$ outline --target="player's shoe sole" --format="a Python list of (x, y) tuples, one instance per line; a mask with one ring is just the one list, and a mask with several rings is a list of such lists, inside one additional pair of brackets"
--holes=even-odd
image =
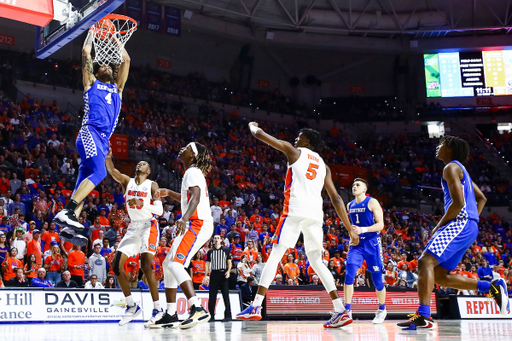
[(331, 319), (327, 322), (323, 324), (324, 329), (325, 328), (339, 328), (344, 327), (349, 325), (354, 322), (353, 321), (351, 314), (351, 312), (345, 310), (343, 313), (336, 312), (332, 312), (331, 315), (332, 315)]
[(500, 315), (507, 316), (510, 312), (510, 303), (508, 295), (506, 288), (506, 284), (503, 279), (493, 280), (489, 290), (488, 297), (494, 299), (498, 305), (500, 310)]
[(210, 319), (211, 317), (209, 313), (207, 312), (201, 307), (200, 308), (194, 307), (195, 310), (193, 311), (189, 317), (189, 318), (182, 322), (179, 326), (180, 329), (189, 329), (194, 327), (199, 324), (207, 323)]
[(74, 213), (66, 209), (64, 209), (58, 213), (54, 218), (54, 221), (57, 225), (73, 229), (73, 230), (80, 229), (84, 229), (84, 226), (78, 222), (78, 221), (75, 216), (74, 218)]
[(261, 312), (261, 307), (255, 307), (251, 305), (244, 310), (236, 316), (237, 321), (238, 320), (253, 321), (258, 321), (262, 319)]
[(88, 243), (88, 239), (85, 237), (77, 233), (71, 228), (64, 228), (59, 234), (60, 239), (65, 240), (63, 241), (68, 242), (81, 247), (86, 246)]

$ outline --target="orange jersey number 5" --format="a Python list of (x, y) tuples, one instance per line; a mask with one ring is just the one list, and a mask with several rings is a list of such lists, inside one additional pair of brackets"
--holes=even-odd
[(319, 165), (316, 164), (310, 163), (306, 174), (306, 178), (310, 180), (312, 180), (316, 178), (317, 174), (316, 170), (319, 168)]

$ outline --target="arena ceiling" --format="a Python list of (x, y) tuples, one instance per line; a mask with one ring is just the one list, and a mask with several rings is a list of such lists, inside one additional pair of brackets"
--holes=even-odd
[(412, 39), (451, 36), (494, 35), (507, 35), (512, 29), (512, 0), (153, 0), (159, 3), (174, 6), (210, 17), (258, 29), (266, 29), (270, 31), (287, 31), (349, 36), (395, 38), (406, 35)]

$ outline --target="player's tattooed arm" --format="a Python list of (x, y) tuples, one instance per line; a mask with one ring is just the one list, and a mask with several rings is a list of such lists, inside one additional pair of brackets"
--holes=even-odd
[(93, 33), (89, 32), (83, 46), (82, 55), (82, 71), (84, 91), (87, 91), (92, 85), (96, 79), (94, 75), (94, 71), (91, 53), (92, 47)]

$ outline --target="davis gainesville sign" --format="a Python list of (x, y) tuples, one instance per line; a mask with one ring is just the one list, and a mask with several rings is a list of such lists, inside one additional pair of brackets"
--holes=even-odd
[[(78, 322), (109, 321), (114, 322), (120, 320), (126, 309), (126, 303), (122, 292), (117, 290), (88, 290), (78, 289), (70, 290), (44, 289), (0, 289), (0, 323), (53, 322), (64, 322), (71, 321)], [(147, 320), (151, 317), (153, 305), (149, 291), (132, 292), (135, 301), (143, 308), (144, 312), (142, 319)], [(184, 320), (188, 315), (188, 301), (182, 292), (177, 293), (177, 307), (179, 318)], [(240, 311), (240, 297), (238, 292), (230, 292), (231, 309), (233, 319)], [(219, 292), (217, 299), (216, 308), (216, 318), (224, 319), (224, 302)], [(206, 310), (208, 305), (208, 292), (198, 292), (197, 295), (200, 303)], [(165, 302), (165, 295), (162, 291), (160, 295), (161, 302)]]

